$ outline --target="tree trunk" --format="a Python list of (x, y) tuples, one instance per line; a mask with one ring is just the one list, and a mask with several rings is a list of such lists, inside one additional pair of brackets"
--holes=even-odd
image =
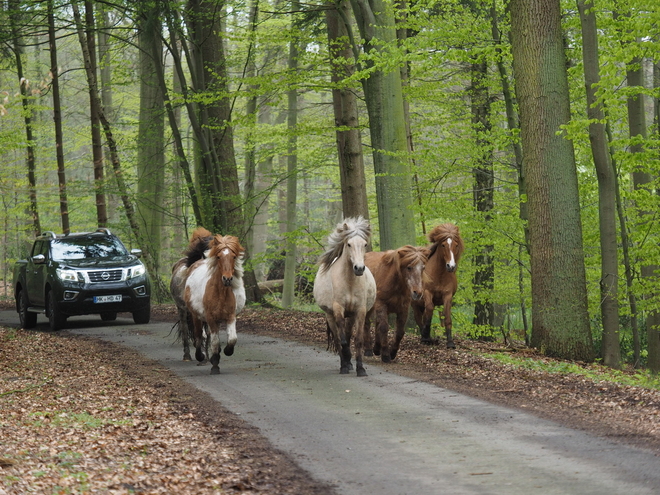
[(592, 153), (597, 174), (599, 197), (599, 222), (601, 257), (601, 278), (600, 282), (601, 300), (600, 304), (603, 328), (601, 353), (604, 365), (616, 368), (620, 368), (620, 360), (618, 289), (618, 251), (616, 221), (616, 183), (609, 153), (609, 145), (604, 122), (605, 117), (602, 105), (597, 99), (596, 92), (600, 80), (597, 29), (593, 0), (576, 0), (581, 20), (583, 43), (583, 56), (586, 92), (587, 115), (590, 121), (589, 132)]
[[(103, 227), (107, 226), (107, 210), (105, 198), (104, 169), (103, 146), (101, 135), (102, 133), (102, 127), (99, 116), (102, 110), (100, 98), (96, 95), (89, 86), (90, 112), (91, 130), (95, 196), (96, 200), (97, 222), (99, 227)], [(89, 57), (90, 69), (96, 74), (98, 69), (96, 61), (96, 52), (94, 31), (95, 27), (94, 12), (93, 2), (89, 0), (84, 1), (85, 9), (85, 36)]]
[[(109, 7), (104, 4), (100, 3), (97, 6), (98, 18), (99, 20), (97, 24), (101, 23), (97, 36), (98, 40), (98, 55), (100, 83), (101, 97), (101, 102), (104, 113), (110, 121), (114, 121), (113, 103), (112, 94), (112, 70), (110, 48), (110, 37), (108, 33), (112, 28), (109, 17)], [(112, 188), (112, 181), (105, 180), (105, 186), (108, 224), (117, 224), (119, 221), (119, 201), (117, 196)], [(112, 165), (109, 158), (110, 152), (106, 145), (103, 147), (104, 165), (104, 177), (112, 176)]]
[(52, 82), (53, 108), (53, 116), (55, 131), (55, 136), (56, 156), (58, 175), (60, 214), (62, 226), (62, 230), (64, 234), (70, 233), (68, 209), (67, 189), (63, 147), (63, 138), (61, 112), (61, 106), (59, 86), (59, 71), (57, 57), (57, 49), (54, 16), (53, 0), (49, 0), (47, 7), (49, 42)]
[(194, 86), (199, 93), (206, 93), (207, 98), (200, 105), (201, 120), (208, 130), (210, 159), (203, 160), (204, 168), (203, 185), (211, 196), (211, 207), (214, 231), (243, 237), (242, 198), (239, 191), (237, 165), (235, 159), (231, 121), (231, 111), (227, 85), (227, 73), (223, 41), (223, 28), (221, 24), (221, 16), (224, 3), (211, 0), (190, 0), (189, 4), (191, 11), (192, 27), (198, 59), (194, 61), (194, 69), (197, 76)]
[(354, 88), (346, 85), (343, 81), (354, 73), (354, 67), (350, 60), (353, 54), (348, 38), (348, 31), (346, 21), (348, 17), (348, 4), (347, 0), (343, 0), (333, 7), (326, 10), (326, 18), (328, 35), (333, 104), (336, 132), (336, 139), (339, 162), (343, 217), (355, 217), (360, 215), (367, 219), (369, 218), (361, 136), (358, 119), (357, 99)]
[[(400, 68), (383, 70), (370, 59), (366, 66), (374, 69), (363, 83), (368, 113), (376, 181), (376, 190), (380, 238), (380, 250), (395, 249), (406, 244), (416, 244), (415, 226), (413, 212), (411, 169), (408, 158), (401, 78)], [(364, 51), (383, 60), (391, 58), (387, 51), (387, 45), (396, 41), (396, 28), (392, 6), (382, 0), (351, 0), (353, 11), (364, 42)]]
[[(296, 251), (296, 240), (293, 234), (297, 228), (296, 221), (297, 199), (297, 126), (298, 110), (297, 106), (298, 90), (292, 84), (287, 92), (288, 98), (288, 113), (287, 124), (288, 132), (287, 169), (286, 226), (287, 233), (286, 240), (286, 249), (284, 279), (282, 294), (282, 306), (287, 309), (293, 305), (295, 293)], [(289, 43), (288, 71), (292, 78), (298, 70), (298, 41), (295, 37)], [(292, 11), (296, 12), (299, 8), (298, 0), (292, 0)], [(294, 20), (292, 27), (296, 26)]]
[(569, 93), (562, 33), (559, 0), (512, 0), (510, 5), (512, 32), (512, 48), (517, 95), (520, 111), (522, 144), (526, 171), (526, 180), (529, 209), (532, 297), (532, 344), (550, 356), (566, 359), (592, 361), (594, 357), (589, 322), (577, 176), (572, 143), (558, 132), (570, 119)]
[(162, 62), (155, 59), (162, 57), (160, 8), (152, 2), (142, 2), (138, 14), (138, 34), (140, 85), (140, 103), (137, 145), (137, 214), (142, 224), (141, 228), (155, 264), (153, 276), (160, 277), (160, 255), (162, 246), (164, 210), (163, 205), (165, 186), (165, 173), (164, 100), (158, 72), (162, 67)]
[(22, 108), (24, 116), (26, 139), (26, 158), (29, 202), (28, 211), (32, 220), (32, 232), (36, 235), (41, 234), (41, 228), (37, 202), (36, 179), (35, 171), (36, 165), (34, 146), (34, 139), (32, 119), (32, 107), (28, 95), (28, 81), (24, 76), (22, 54), (23, 51), (21, 37), (18, 29), (20, 13), (18, 2), (11, 0), (8, 5), (12, 39), (22, 104)]
[[(487, 86), (488, 66), (485, 60), (477, 60), (471, 65), (472, 83), (469, 93), (471, 98), (472, 125), (475, 137), (476, 163), (472, 171), (474, 180), (473, 203), (477, 213), (481, 215), (481, 219), (486, 226), (492, 219), (491, 212), (494, 205), (494, 177), (492, 147), (489, 138), (492, 126), (490, 120), (490, 99)], [(492, 329), (494, 322), (494, 308), (492, 298), (494, 283), (494, 261), (492, 255), (494, 248), (493, 243), (487, 242), (478, 244), (478, 251), (474, 258), (475, 270), (473, 281), (475, 296), (475, 304), (473, 322), (478, 328), (477, 337), (483, 339), (492, 340)], [(476, 231), (475, 238), (484, 239), (483, 232)]]
[[(644, 101), (644, 95), (641, 91), (637, 94), (629, 95), (627, 101), (630, 138), (637, 138), (629, 147), (629, 153), (644, 153), (644, 147), (641, 141), (646, 140), (647, 136)], [(653, 308), (647, 308), (646, 315), (647, 349), (648, 350), (647, 367), (654, 372), (660, 372), (660, 311)], [(635, 88), (644, 88), (642, 61), (640, 57), (634, 57), (628, 64), (626, 69), (627, 79), (627, 86)], [(638, 194), (653, 194), (653, 175), (647, 170), (638, 168), (632, 173), (634, 188)], [(641, 265), (641, 278), (654, 283), (658, 277), (655, 271), (659, 268), (654, 265)], [(654, 220), (656, 213), (652, 211), (645, 211), (640, 209), (637, 213), (639, 224), (645, 224)], [(650, 299), (654, 294), (645, 294), (644, 299)]]

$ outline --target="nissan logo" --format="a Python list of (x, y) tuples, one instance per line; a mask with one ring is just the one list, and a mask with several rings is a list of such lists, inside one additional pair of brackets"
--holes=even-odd
[(106, 280), (110, 279), (110, 274), (106, 271), (104, 271), (101, 275), (101, 277), (102, 279), (108, 281)]

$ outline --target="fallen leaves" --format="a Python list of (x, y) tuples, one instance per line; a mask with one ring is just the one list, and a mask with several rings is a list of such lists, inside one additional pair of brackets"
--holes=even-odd
[(323, 492), (280, 453), (275, 451), (250, 427), (215, 405), (197, 403), (210, 400), (206, 395), (192, 391), (167, 370), (143, 360), (135, 353), (109, 344), (71, 336), (10, 329), (0, 329), (0, 483), (0, 493), (141, 493), (148, 494), (241, 492), (256, 493), (273, 489), (272, 493), (319, 493)]

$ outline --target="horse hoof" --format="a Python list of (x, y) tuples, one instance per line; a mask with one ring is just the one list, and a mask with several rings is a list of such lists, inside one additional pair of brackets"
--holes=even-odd
[(390, 363), (391, 361), (392, 360), (390, 355), (386, 353), (383, 353), (381, 357), (382, 362), (385, 363)]
[(357, 376), (359, 377), (363, 377), (368, 376), (365, 369), (363, 368), (357, 370)]
[(185, 354), (183, 357), (183, 361), (191, 361), (192, 359), (190, 354)]
[(376, 356), (380, 356), (381, 354), (381, 349), (379, 348), (374, 347), (373, 350), (373, 355)]
[(201, 363), (202, 362), (206, 359), (206, 358), (205, 354), (201, 351), (196, 351), (196, 352), (195, 356), (197, 361)]
[(341, 367), (340, 370), (340, 374), (349, 374), (349, 370), (348, 367)]
[(234, 347), (225, 347), (224, 351), (223, 351), (226, 356), (232, 356), (234, 352)]
[(215, 366), (211, 368), (211, 370), (210, 374), (212, 375), (216, 375), (220, 374), (220, 372), (219, 367)]
[(399, 351), (391, 351), (390, 356), (390, 357), (392, 361), (396, 359), (397, 353)]
[(452, 341), (446, 343), (448, 344), (446, 345), (447, 349), (455, 349), (456, 347), (455, 343)]
[(364, 353), (365, 356), (372, 357), (374, 354), (372, 350), (365, 350)]

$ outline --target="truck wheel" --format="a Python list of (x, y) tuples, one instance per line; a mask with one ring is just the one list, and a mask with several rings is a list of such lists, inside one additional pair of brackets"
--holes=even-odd
[(30, 329), (35, 327), (37, 322), (37, 314), (28, 311), (28, 303), (27, 296), (24, 290), (21, 290), (16, 297), (18, 305), (19, 311), (19, 316), (21, 327), (25, 329)]
[(134, 322), (137, 324), (144, 324), (149, 323), (150, 319), (150, 305), (147, 306), (132, 313)]
[(47, 293), (47, 299), (46, 303), (47, 311), (47, 317), (48, 315), (50, 329), (53, 331), (57, 331), (63, 328), (66, 321), (66, 317), (60, 313), (54, 298), (52, 291)]

